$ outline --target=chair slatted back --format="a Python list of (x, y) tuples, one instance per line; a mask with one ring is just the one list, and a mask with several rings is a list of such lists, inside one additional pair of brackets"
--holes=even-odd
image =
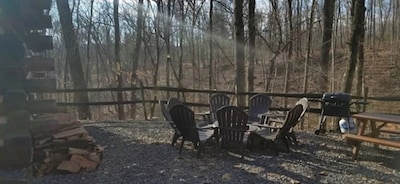
[(258, 122), (260, 121), (260, 117), (257, 116), (260, 114), (267, 113), (271, 105), (272, 101), (270, 97), (264, 94), (256, 94), (250, 98), (249, 109), (248, 113), (249, 119), (248, 121), (253, 122)]
[(217, 118), (219, 125), (219, 133), (221, 140), (221, 146), (224, 147), (224, 145), (239, 144), (237, 143), (243, 144), (244, 134), (244, 133), (247, 129), (247, 121), (248, 117), (246, 113), (244, 111), (237, 107), (233, 106), (224, 106), (217, 111)]
[(199, 136), (194, 116), (194, 112), (183, 104), (175, 104), (170, 110), (171, 117), (177, 128), (182, 135), (184, 139), (190, 141), (195, 142), (199, 142)]
[(168, 100), (167, 104), (167, 108), (170, 109), (174, 106), (178, 104), (182, 104), (182, 103), (178, 98), (172, 97)]
[(167, 108), (165, 103), (160, 100), (158, 102), (160, 105), (162, 113), (166, 121), (172, 122), (173, 121), (169, 111)]
[(287, 135), (291, 128), (293, 128), (297, 123), (303, 111), (303, 106), (300, 104), (298, 104), (294, 106), (296, 107), (291, 108), (287, 115), (286, 116), (285, 121), (282, 127), (282, 128), (279, 129), (276, 134), (276, 137), (282, 137)]
[(295, 105), (298, 105), (299, 104), (303, 106), (303, 110), (299, 118), (299, 121), (303, 118), (307, 110), (309, 105), (308, 103), (308, 99), (307, 98), (303, 98), (301, 99), (298, 101), (297, 101)]
[(218, 109), (224, 106), (228, 106), (230, 103), (230, 99), (227, 95), (219, 93), (214, 95), (210, 98), (210, 108), (212, 119), (214, 120), (218, 119), (216, 117), (216, 113)]

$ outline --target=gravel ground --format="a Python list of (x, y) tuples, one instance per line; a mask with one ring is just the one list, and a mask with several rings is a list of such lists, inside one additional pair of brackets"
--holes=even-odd
[(245, 153), (245, 158), (226, 152), (217, 153), (210, 145), (200, 159), (196, 157), (196, 153), (190, 144), (186, 145), (180, 156), (178, 152), (179, 146), (171, 147), (170, 142), (172, 134), (172, 130), (166, 122), (86, 122), (85, 127), (101, 146), (105, 146), (104, 158), (96, 171), (87, 173), (75, 174), (53, 174), (35, 178), (33, 183), (42, 184), (89, 184), (94, 183), (105, 184), (156, 183), (294, 183), (400, 183), (400, 155), (398, 151), (389, 148), (375, 149), (371, 145), (363, 144), (358, 161), (351, 161), (350, 147), (341, 138), (340, 134), (316, 135), (310, 132), (296, 132), (300, 145), (291, 147), (291, 153), (287, 154), (282, 153), (275, 157), (272, 152), (267, 150), (261, 150)]

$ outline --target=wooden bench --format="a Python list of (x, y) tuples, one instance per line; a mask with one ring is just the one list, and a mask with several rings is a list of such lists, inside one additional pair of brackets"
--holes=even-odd
[[(356, 135), (345, 134), (344, 136), (348, 141), (349, 144), (353, 147), (352, 151), (353, 155), (353, 159), (357, 158), (359, 151), (362, 142), (368, 142), (373, 143), (375, 148), (378, 148), (380, 145), (397, 148), (400, 148), (400, 141), (390, 140), (385, 138), (379, 137), (380, 133), (384, 133), (395, 134), (399, 135), (400, 131), (394, 128), (383, 127), (387, 124), (396, 126), (400, 125), (400, 115), (383, 113), (375, 112), (364, 112), (362, 113), (355, 114), (351, 116), (359, 123), (359, 127)], [(371, 128), (371, 132), (366, 133), (366, 128), (368, 124)], [(353, 145), (351, 141), (355, 141)], [(383, 124), (376, 124), (381, 123)]]
[[(362, 142), (369, 142), (375, 144), (392, 147), (400, 149), (400, 142), (393, 141), (385, 139), (379, 138), (375, 138), (366, 136), (350, 134), (344, 134), (344, 136), (343, 137), (349, 140), (357, 141), (361, 143)], [(353, 146), (352, 155), (353, 153), (352, 159), (355, 160), (356, 160), (358, 155), (359, 149), (360, 144), (355, 144), (351, 146)]]
[(379, 131), (381, 132), (395, 134), (400, 134), (400, 130), (388, 128), (381, 128)]
[(344, 138), (352, 140), (360, 141), (365, 142), (370, 142), (370, 143), (382, 145), (391, 147), (400, 148), (400, 142), (397, 142), (385, 139), (380, 138), (376, 138), (365, 136), (350, 134), (346, 134), (345, 133)]

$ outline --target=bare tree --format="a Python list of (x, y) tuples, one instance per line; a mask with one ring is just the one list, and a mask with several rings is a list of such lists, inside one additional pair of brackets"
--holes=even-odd
[(365, 14), (365, 0), (352, 0), (352, 32), (349, 49), (350, 49), (350, 57), (349, 61), (347, 65), (346, 71), (344, 75), (342, 87), (342, 91), (346, 93), (351, 93), (354, 75), (356, 66), (359, 49), (360, 41), (360, 32), (362, 32)]
[(297, 0), (296, 7), (296, 24), (295, 22), (296, 28), (296, 37), (299, 39), (296, 39), (296, 58), (298, 59), (303, 58), (302, 51), (302, 44), (303, 44), (301, 36), (302, 32), (302, 28), (303, 20), (302, 22), (303, 14), (303, 0)]
[[(136, 32), (136, 37), (134, 49), (132, 57), (132, 65), (131, 82), (131, 86), (135, 86), (137, 82), (138, 78), (136, 72), (136, 71), (138, 67), (139, 60), (139, 56), (142, 40), (143, 25), (144, 21), (143, 10), (143, 0), (139, 0), (137, 15), (137, 19), (136, 23), (137, 27)], [(131, 104), (131, 118), (135, 120), (136, 114), (136, 104)], [(135, 91), (132, 91), (131, 95), (131, 99), (132, 101), (136, 100), (136, 95)]]
[(160, 0), (156, 0), (157, 8), (156, 18), (154, 22), (155, 32), (155, 37), (156, 53), (156, 57), (155, 68), (153, 74), (153, 85), (156, 86), (157, 86), (158, 82), (158, 75), (159, 71), (161, 50), (160, 45), (160, 34), (161, 36), (160, 29), (160, 20), (162, 15), (161, 14), (161, 5), (162, 1)]
[(255, 52), (255, 46), (256, 30), (255, 11), (256, 1), (254, 0), (249, 0), (248, 7), (249, 5), (249, 18), (248, 22), (249, 38), (249, 47), (248, 66), (248, 70), (247, 74), (248, 74), (247, 78), (248, 84), (248, 91), (254, 91), (254, 77), (255, 79), (254, 72)]
[(308, 88), (308, 72), (309, 66), (308, 66), (310, 58), (311, 51), (312, 37), (313, 31), (314, 13), (315, 8), (316, 4), (316, 0), (312, 0), (312, 3), (310, 15), (308, 25), (308, 38), (307, 49), (307, 53), (304, 65), (304, 74), (303, 89), (303, 93), (306, 93)]
[(210, 49), (209, 56), (209, 89), (213, 89), (214, 72), (213, 71), (213, 35), (213, 0), (210, 0), (209, 17), (209, 51)]
[[(86, 89), (87, 87), (85, 79), (79, 51), (79, 46), (72, 21), (72, 14), (67, 0), (57, 0), (56, 2), (62, 28), (63, 36), (64, 43), (66, 51), (66, 61), (70, 69), (71, 78), (75, 88), (82, 89)], [(80, 119), (91, 119), (91, 114), (90, 109), (88, 105), (78, 106), (78, 115)], [(74, 100), (82, 103), (89, 102), (89, 100), (87, 92), (79, 92), (74, 94)]]
[(370, 14), (369, 19), (369, 31), (368, 38), (370, 41), (369, 48), (373, 48), (375, 45), (375, 13), (375, 0), (370, 0), (369, 3)]
[[(174, 0), (168, 0), (167, 3), (167, 16), (166, 23), (164, 26), (164, 39), (166, 46), (166, 86), (169, 87), (170, 85), (170, 72), (171, 54), (171, 38), (172, 20), (172, 16)], [(169, 92), (167, 92), (167, 96), (169, 99)]]
[(356, 94), (357, 96), (361, 96), (363, 91), (364, 81), (364, 48), (365, 28), (364, 19), (363, 17), (362, 22), (363, 20), (362, 27), (359, 34), (360, 34), (359, 49), (357, 66), (356, 67), (357, 75)]
[(93, 25), (92, 26), (93, 20), (93, 10), (94, 0), (90, 0), (90, 14), (88, 26), (87, 31), (87, 37), (86, 54), (86, 60), (87, 58), (86, 67), (86, 73), (87, 85), (90, 86), (91, 79), (90, 70), (91, 67), (90, 62), (91, 58), (90, 54), (91, 36), (92, 29)]
[(196, 88), (196, 82), (197, 84), (196, 77), (196, 73), (197, 69), (196, 62), (196, 57), (197, 55), (195, 47), (195, 34), (194, 32), (197, 19), (196, 9), (196, 5), (195, 1), (188, 1), (188, 5), (190, 6), (192, 12), (192, 16), (190, 32), (190, 52), (192, 68), (192, 79), (193, 83), (192, 88)]
[[(179, 29), (180, 27), (179, 34), (179, 61), (178, 78), (178, 85), (179, 87), (183, 87), (183, 70), (184, 46), (184, 40), (185, 22), (186, 13), (185, 12), (185, 2), (186, 1), (183, 0), (179, 1), (180, 7), (180, 13), (181, 18), (180, 23)], [(182, 93), (183, 95), (185, 94), (183, 93)]]
[(334, 14), (335, 4), (335, 0), (324, 0), (323, 15), (324, 19), (323, 28), (323, 34), (321, 50), (320, 55), (321, 60), (320, 61), (320, 71), (321, 71), (319, 87), (321, 92), (327, 92), (328, 90), (329, 80), (328, 82), (329, 64), (330, 60), (329, 57), (329, 53), (331, 48), (332, 38), (332, 31)]
[[(288, 93), (289, 89), (289, 83), (290, 73), (289, 71), (291, 67), (292, 62), (293, 48), (293, 15), (292, 10), (293, 12), (292, 4), (292, 0), (287, 0), (287, 6), (288, 4), (287, 11), (287, 24), (288, 22), (287, 36), (289, 43), (287, 50), (288, 54), (288, 57), (286, 62), (285, 63), (285, 74), (284, 89), (284, 93)], [(284, 107), (287, 107), (287, 98), (285, 98), (284, 103)], [(303, 124), (304, 123), (300, 124), (303, 125)]]
[[(114, 9), (113, 13), (115, 34), (114, 36), (115, 42), (115, 47), (114, 51), (115, 57), (116, 66), (117, 82), (118, 83), (117, 88), (120, 89), (123, 87), (122, 70), (120, 59), (120, 32), (119, 13), (119, 0), (115, 0), (113, 1), (114, 5)], [(118, 116), (120, 120), (124, 120), (125, 118), (124, 109), (124, 105), (122, 104), (118, 104)], [(123, 99), (123, 95), (122, 91), (118, 91), (117, 94), (117, 101), (122, 103)]]
[(239, 94), (237, 97), (237, 106), (242, 107), (246, 106), (246, 99), (244, 95), (240, 95), (245, 91), (246, 87), (245, 73), (244, 54), (244, 35), (243, 14), (243, 0), (234, 0), (234, 9), (235, 39), (236, 39), (235, 46), (235, 52), (236, 70), (236, 74), (235, 81), (237, 93)]

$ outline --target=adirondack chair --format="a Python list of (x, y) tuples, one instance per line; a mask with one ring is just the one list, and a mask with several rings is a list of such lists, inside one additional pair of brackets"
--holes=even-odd
[[(307, 110), (309, 105), (308, 100), (307, 98), (303, 98), (298, 101), (297, 101), (295, 105), (300, 105), (298, 104), (302, 105), (303, 109), (303, 110), (298, 120), (298, 122), (302, 122), (305, 114)], [(293, 126), (287, 135), (288, 138), (290, 142), (292, 142), (297, 145), (298, 143), (297, 139), (295, 135), (295, 132), (293, 130)]]
[(182, 140), (179, 152), (181, 154), (183, 146), (185, 141), (189, 141), (193, 143), (195, 149), (197, 149), (197, 156), (200, 157), (201, 153), (204, 152), (204, 145), (214, 134), (214, 129), (206, 129), (198, 128), (195, 121), (194, 116), (194, 112), (190, 109), (184, 105), (180, 104), (177, 104), (170, 109), (170, 114), (173, 121), (182, 136)]
[(211, 123), (217, 120), (217, 116), (216, 113), (218, 109), (224, 106), (228, 106), (230, 103), (230, 99), (227, 95), (219, 93), (214, 95), (210, 98), (210, 123)]
[(182, 103), (178, 98), (172, 97), (168, 100), (167, 104), (167, 108), (170, 109), (175, 105), (178, 104), (182, 104)]
[[(268, 127), (268, 125), (264, 125), (262, 129), (253, 132), (252, 135), (253, 136), (260, 138), (264, 141), (269, 142), (271, 146), (271, 147), (277, 156), (279, 152), (278, 149), (278, 145), (281, 143), (279, 142), (283, 143), (286, 149), (286, 153), (287, 152), (291, 151), (289, 150), (288, 135), (293, 128), (298, 123), (299, 119), (303, 112), (303, 106), (302, 104), (298, 104), (292, 108), (287, 114), (283, 124), (281, 127), (277, 127), (273, 126)], [(276, 129), (276, 131), (271, 131), (271, 129)]]
[(247, 125), (248, 115), (244, 111), (237, 107), (233, 106), (224, 106), (217, 111), (217, 118), (219, 126), (219, 142), (220, 144), (219, 149), (235, 147), (239, 146), (242, 158), (244, 157), (244, 150), (246, 146), (248, 135), (249, 134), (245, 132), (248, 130), (248, 123)]
[[(264, 124), (253, 124), (260, 127), (262, 127), (267, 128), (272, 126), (277, 127), (283, 127), (281, 126), (285, 123), (285, 119), (283, 119), (287, 116), (283, 114), (268, 114), (265, 119), (265, 120)], [(299, 104), (303, 106), (303, 110), (298, 120), (298, 122), (301, 122), (302, 121), (306, 111), (308, 108), (308, 99), (306, 98), (301, 98), (300, 100), (295, 103), (295, 105), (298, 105)], [(297, 145), (298, 145), (298, 142), (292, 127), (288, 133), (286, 136), (287, 136), (288, 141)]]
[(166, 121), (170, 124), (174, 131), (174, 134), (172, 140), (171, 146), (174, 146), (177, 141), (180, 138), (178, 137), (182, 137), (182, 135), (178, 129), (173, 121), (169, 111), (167, 108), (165, 103), (160, 100), (158, 102), (160, 105), (162, 113)]
[(260, 122), (261, 120), (262, 115), (267, 113), (268, 112), (272, 102), (270, 97), (264, 94), (257, 94), (253, 96), (250, 99), (248, 114), (248, 122), (252, 123), (253, 122)]

